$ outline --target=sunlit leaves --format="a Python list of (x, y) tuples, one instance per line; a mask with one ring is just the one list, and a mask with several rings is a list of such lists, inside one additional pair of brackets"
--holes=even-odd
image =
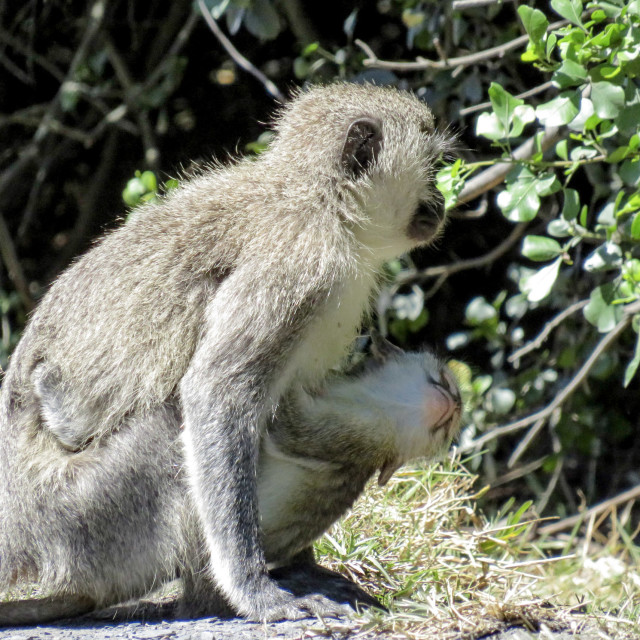
[(584, 315), (587, 320), (598, 329), (599, 332), (605, 333), (611, 331), (620, 320), (623, 314), (623, 309), (621, 305), (615, 305), (611, 303), (617, 298), (615, 287), (611, 282), (597, 287), (591, 292), (589, 304), (584, 308)]
[(519, 283), (520, 290), (524, 294), (530, 302), (539, 302), (548, 296), (551, 292), (558, 276), (560, 267), (562, 261), (559, 257), (555, 261), (539, 270), (522, 278)]
[(567, 92), (558, 96), (550, 101), (539, 106), (535, 109), (535, 114), (539, 121), (546, 126), (561, 126), (570, 123), (578, 114), (580, 110), (580, 96), (573, 92)]
[(620, 86), (615, 85), (609, 82), (594, 82), (591, 88), (591, 99), (593, 103), (596, 114), (602, 118), (615, 118), (623, 107), (625, 102), (624, 89)]
[(513, 170), (506, 179), (507, 189), (498, 195), (497, 202), (503, 213), (510, 220), (516, 222), (526, 222), (535, 218), (540, 206), (540, 196), (548, 195), (560, 188), (554, 173), (533, 174), (528, 168), (521, 166)]
[(561, 245), (555, 240), (545, 236), (529, 235), (524, 238), (522, 246), (522, 254), (531, 260), (536, 261), (547, 261), (557, 257), (562, 254), (563, 250)]
[(583, 6), (581, 0), (551, 0), (551, 5), (554, 10), (564, 18), (576, 25), (582, 26), (581, 14), (583, 9)]
[(483, 136), (491, 140), (497, 141), (507, 138), (517, 137), (521, 135), (526, 125), (535, 119), (534, 109), (530, 105), (525, 105), (524, 100), (515, 98), (500, 85), (496, 83), (492, 83), (488, 91), (492, 106), (493, 112), (481, 114), (477, 120), (476, 131), (477, 135)]

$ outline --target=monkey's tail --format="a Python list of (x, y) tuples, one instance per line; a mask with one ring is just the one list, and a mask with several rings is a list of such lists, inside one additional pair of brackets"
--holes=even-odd
[(96, 603), (92, 598), (84, 596), (50, 596), (44, 598), (20, 600), (16, 601), (0, 602), (0, 627), (25, 626), (34, 625), (77, 616), (92, 612), (96, 607)]

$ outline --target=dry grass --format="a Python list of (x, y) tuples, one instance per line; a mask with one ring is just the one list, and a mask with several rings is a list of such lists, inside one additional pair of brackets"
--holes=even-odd
[(389, 615), (368, 613), (363, 616), (361, 632), (386, 630), (394, 638), (475, 638), (516, 625), (531, 629), (580, 630), (586, 623), (604, 639), (614, 632), (616, 639), (640, 636), (640, 575), (638, 571), (640, 551), (621, 527), (614, 526), (615, 535), (600, 539), (592, 532), (586, 540), (575, 535), (540, 540), (534, 531), (540, 522), (527, 513), (529, 505), (508, 504), (490, 520), (479, 511), (477, 500), (485, 490), (475, 488), (475, 478), (459, 464), (448, 463), (443, 466), (401, 471), (384, 490), (372, 485), (349, 516), (320, 541), (318, 547), (323, 563), (352, 577), (375, 594), (392, 610)]

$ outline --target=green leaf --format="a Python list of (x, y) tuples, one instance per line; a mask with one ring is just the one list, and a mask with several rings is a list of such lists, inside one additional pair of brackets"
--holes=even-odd
[(269, 0), (253, 0), (250, 7), (247, 11), (244, 21), (245, 26), (250, 33), (262, 40), (272, 40), (276, 38), (281, 29), (279, 15)]
[(122, 198), (127, 205), (132, 207), (138, 205), (142, 196), (147, 192), (146, 188), (138, 176), (129, 180), (125, 188), (122, 193)]
[(562, 260), (559, 258), (550, 264), (535, 272), (520, 279), (519, 285), (520, 289), (530, 302), (538, 302), (548, 296), (551, 291), (559, 273), (559, 270)]
[(626, 389), (633, 378), (640, 364), (640, 332), (637, 338), (635, 350), (634, 355), (632, 359), (628, 364), (625, 371), (623, 384)]
[(609, 82), (596, 82), (592, 84), (591, 97), (596, 114), (601, 118), (606, 119), (615, 118), (624, 106), (625, 102), (624, 88)]
[(561, 218), (559, 218), (549, 222), (547, 226), (547, 230), (550, 235), (556, 237), (563, 238), (572, 236), (572, 231), (571, 227), (567, 221)]
[(535, 218), (540, 206), (539, 189), (546, 186), (545, 181), (540, 183), (538, 177), (527, 168), (519, 165), (509, 173), (506, 180), (506, 190), (497, 195), (497, 203), (502, 210), (503, 215), (513, 222), (529, 221)]
[(521, 99), (517, 99), (508, 92), (498, 83), (492, 82), (488, 90), (489, 95), (494, 113), (500, 124), (500, 129), (504, 132), (502, 137), (519, 136), (525, 123), (533, 121), (531, 107), (515, 110), (519, 107), (523, 107), (525, 102)]
[(634, 217), (631, 226), (631, 234), (632, 238), (636, 240), (640, 240), (640, 213), (637, 213)]
[(490, 410), (497, 414), (504, 415), (508, 414), (516, 403), (516, 395), (511, 389), (505, 388), (501, 388), (499, 389), (492, 389), (489, 393), (487, 398)]
[(557, 156), (563, 160), (567, 161), (568, 157), (568, 141), (565, 139), (559, 141), (556, 145), (555, 151)]
[(460, 169), (462, 165), (462, 161), (458, 159), (453, 164), (446, 166), (437, 173), (436, 180), (436, 186), (445, 198), (445, 209), (448, 210), (452, 208), (456, 205), (458, 196), (464, 185), (464, 179)]
[(302, 55), (304, 56), (308, 56), (318, 50), (319, 46), (319, 42), (316, 41), (309, 44), (302, 50)]
[(619, 174), (624, 183), (629, 186), (636, 186), (640, 181), (640, 159), (634, 159), (632, 160), (626, 160), (620, 168)]
[(471, 326), (479, 326), (485, 323), (495, 320), (497, 317), (497, 312), (493, 305), (486, 301), (485, 297), (476, 297), (470, 301), (465, 310), (465, 318), (467, 323)]
[(155, 193), (157, 190), (157, 179), (155, 175), (152, 171), (145, 171), (141, 174), (140, 179), (146, 190)]
[(615, 299), (615, 288), (612, 282), (595, 288), (591, 293), (589, 302), (583, 312), (586, 319), (602, 333), (609, 332), (614, 328), (621, 318), (624, 312), (621, 305), (611, 305), (610, 302)]
[(581, 14), (583, 9), (583, 6), (581, 0), (551, 0), (551, 5), (554, 10), (564, 18), (575, 25), (582, 26)]
[(584, 269), (589, 272), (601, 271), (605, 271), (619, 268), (623, 261), (621, 248), (616, 243), (607, 242), (594, 250), (585, 260), (583, 264)]
[(517, 137), (521, 135), (526, 124), (533, 122), (535, 119), (535, 111), (533, 107), (529, 105), (520, 105), (515, 107), (513, 112), (511, 128), (509, 131), (509, 137)]
[(545, 15), (542, 11), (535, 9), (525, 5), (521, 5), (517, 10), (524, 27), (531, 40), (534, 44), (541, 44), (547, 30), (549, 23)]
[(562, 218), (568, 221), (572, 221), (576, 219), (580, 210), (580, 198), (578, 193), (575, 189), (567, 188), (564, 191), (564, 201), (562, 213)]
[(566, 58), (552, 76), (552, 80), (556, 86), (562, 89), (583, 84), (587, 78), (587, 71), (585, 67), (577, 62)]
[(485, 137), (491, 140), (496, 141), (507, 137), (507, 132), (502, 125), (498, 117), (492, 113), (482, 113), (478, 118), (476, 124), (476, 135)]
[(580, 110), (580, 94), (575, 92), (565, 92), (550, 101), (541, 105), (536, 108), (536, 116), (541, 123), (547, 127), (554, 126), (561, 126), (569, 123), (577, 116)]
[(534, 261), (548, 261), (562, 254), (563, 250), (560, 244), (555, 240), (545, 236), (529, 235), (524, 238), (521, 251), (524, 256)]
[(539, 196), (545, 196), (550, 195), (561, 189), (561, 186), (555, 174), (551, 172), (542, 172), (536, 175), (536, 191)]

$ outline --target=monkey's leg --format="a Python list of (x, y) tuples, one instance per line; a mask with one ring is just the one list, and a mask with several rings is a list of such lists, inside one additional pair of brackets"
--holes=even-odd
[(94, 599), (84, 596), (71, 595), (69, 596), (58, 595), (44, 598), (4, 602), (0, 603), (0, 627), (8, 627), (22, 625), (33, 625), (65, 618), (79, 616), (89, 612), (95, 609), (96, 603)]
[(183, 593), (177, 604), (176, 617), (181, 618), (194, 618), (214, 616), (225, 618), (235, 617), (236, 613), (226, 600), (215, 584), (208, 569), (209, 557), (201, 526), (189, 499), (185, 505), (184, 514), (181, 524), (184, 548), (181, 553), (180, 566), (179, 572), (183, 588)]
[(376, 598), (372, 596), (354, 582), (338, 573), (318, 565), (315, 560), (312, 548), (308, 547), (294, 556), (288, 565), (271, 570), (270, 574), (278, 583), (281, 587), (291, 592), (296, 596), (304, 596), (314, 594), (318, 594), (337, 602), (349, 604), (355, 611), (363, 607), (375, 607), (386, 611), (386, 609)]
[[(186, 489), (180, 471), (182, 459), (178, 440), (180, 415), (176, 408), (167, 405), (142, 416), (130, 418), (110, 436), (76, 453), (70, 453), (49, 440), (33, 441), (23, 440), (25, 448), (8, 463), (14, 477), (11, 487), (21, 500), (2, 520), (14, 533), (15, 542), (4, 536), (5, 558), (14, 564), (14, 572), (21, 572), (18, 562), (31, 568), (30, 576), (50, 597), (34, 602), (10, 602), (1, 608), (8, 624), (27, 624), (77, 615), (142, 596), (176, 575), (180, 539), (180, 521)], [(31, 460), (35, 460), (28, 473), (23, 470)]]

